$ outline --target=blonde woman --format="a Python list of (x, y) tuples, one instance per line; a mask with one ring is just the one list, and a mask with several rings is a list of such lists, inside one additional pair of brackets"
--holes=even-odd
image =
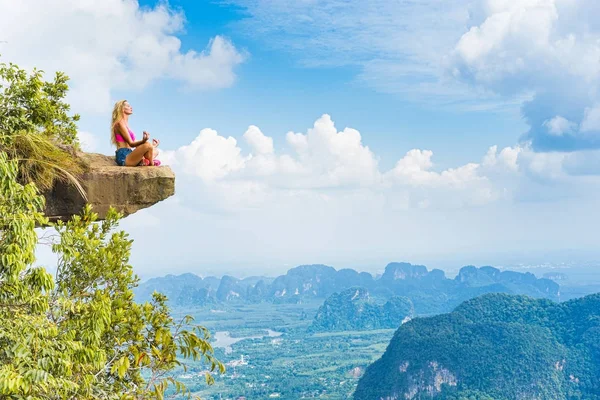
[(135, 135), (128, 125), (128, 121), (129, 117), (133, 112), (131, 105), (126, 100), (122, 100), (115, 103), (112, 115), (111, 132), (111, 141), (117, 148), (115, 158), (118, 165), (123, 166), (153, 165), (156, 166), (160, 165), (159, 161), (154, 159), (157, 152), (158, 140), (153, 139), (152, 144), (148, 142), (149, 138), (149, 134), (144, 130), (142, 140), (135, 141)]

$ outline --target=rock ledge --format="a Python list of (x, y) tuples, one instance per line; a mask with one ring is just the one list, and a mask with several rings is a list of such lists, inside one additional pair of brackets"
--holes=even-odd
[[(86, 166), (86, 172), (77, 177), (84, 188), (89, 202), (98, 216), (100, 220), (104, 219), (111, 205), (126, 216), (153, 205), (173, 195), (175, 191), (175, 176), (173, 172), (168, 166), (154, 167), (121, 167), (116, 165), (114, 157), (93, 153), (80, 153), (78, 155)], [(58, 182), (52, 190), (45, 193), (46, 201), (46, 207), (45, 214), (51, 221), (66, 220), (72, 216), (80, 213), (86, 202), (74, 186), (68, 183)]]

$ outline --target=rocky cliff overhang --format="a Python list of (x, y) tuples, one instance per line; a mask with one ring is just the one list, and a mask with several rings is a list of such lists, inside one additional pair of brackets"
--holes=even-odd
[(87, 201), (72, 183), (58, 182), (51, 191), (45, 192), (46, 202), (45, 214), (52, 221), (67, 220), (72, 216), (80, 213), (86, 202), (91, 204), (100, 221), (104, 219), (108, 210), (112, 206), (126, 216), (153, 205), (173, 195), (175, 190), (175, 176), (172, 170), (167, 166), (153, 167), (123, 167), (116, 165), (114, 157), (91, 153), (80, 153), (79, 156), (85, 166), (85, 172), (77, 177), (85, 192)]

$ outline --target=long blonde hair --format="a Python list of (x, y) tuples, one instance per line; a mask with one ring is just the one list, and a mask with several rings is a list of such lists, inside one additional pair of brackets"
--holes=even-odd
[(111, 143), (116, 146), (117, 146), (116, 138), (114, 129), (116, 124), (122, 120), (124, 114), (123, 109), (127, 100), (120, 100), (115, 103), (114, 108), (112, 113), (111, 130)]

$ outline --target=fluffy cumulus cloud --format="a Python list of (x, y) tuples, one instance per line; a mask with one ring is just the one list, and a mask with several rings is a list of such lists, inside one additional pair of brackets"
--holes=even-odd
[(257, 154), (262, 155), (266, 155), (274, 153), (273, 139), (264, 135), (257, 126), (251, 125), (245, 133), (244, 137), (248, 143)]
[[(575, 130), (577, 125), (561, 116), (555, 116), (555, 117), (543, 123), (548, 128), (548, 134), (552, 135), (561, 136), (565, 134), (571, 133)], [(583, 125), (581, 130), (584, 130)]]
[(184, 172), (197, 176), (204, 181), (213, 181), (224, 177), (233, 172), (243, 169), (251, 156), (245, 157), (241, 155), (241, 150), (237, 145), (237, 141), (232, 137), (225, 138), (212, 129), (203, 129), (197, 137), (188, 145), (182, 146), (175, 152), (165, 152), (162, 157), (166, 162), (176, 166), (181, 166)]
[(216, 36), (209, 40), (205, 49), (182, 51), (181, 42), (177, 35), (183, 30), (185, 19), (183, 14), (170, 8), (167, 3), (160, 2), (153, 8), (141, 8), (136, 0), (54, 0), (44, 1), (26, 0), (20, 1), (0, 0), (0, 52), (2, 60), (14, 62), (26, 68), (38, 67), (49, 73), (60, 70), (70, 75), (72, 88), (69, 101), (78, 104), (78, 109), (85, 112), (104, 112), (111, 106), (111, 90), (116, 88), (126, 90), (141, 89), (155, 79), (166, 78), (183, 82), (189, 87), (200, 89), (213, 89), (231, 86), (235, 79), (234, 67), (244, 61), (244, 55), (227, 38)]
[(494, 144), (488, 151), (484, 158), (482, 163), (484, 167), (499, 168), (502, 170), (506, 170), (514, 172), (517, 172), (519, 168), (518, 163), (518, 158), (523, 149), (518, 146), (514, 147), (505, 147), (498, 153), (498, 147)]
[(174, 151), (166, 152), (163, 158), (172, 165), (199, 178), (204, 182), (261, 181), (275, 187), (304, 190), (308, 189), (373, 186), (381, 182), (382, 177), (378, 169), (378, 161), (370, 149), (362, 144), (361, 134), (356, 130), (348, 128), (338, 132), (330, 116), (325, 114), (305, 133), (287, 132), (286, 139), (290, 154), (276, 154), (274, 150), (273, 139), (264, 135), (258, 127), (251, 125), (242, 136), (252, 151), (245, 156), (233, 137), (226, 138), (209, 129), (203, 129), (193, 142)]
[(359, 185), (373, 185), (379, 181), (378, 161), (370, 149), (362, 143), (361, 135), (356, 129), (347, 128), (338, 132), (330, 116), (326, 114), (314, 122), (313, 127), (304, 134), (300, 133), (288, 132), (286, 139), (293, 152), (293, 156), (289, 158), (298, 166), (296, 170), (308, 177), (304, 182), (308, 184), (326, 187), (350, 186)]
[(387, 175), (397, 182), (415, 186), (434, 187), (444, 186), (451, 187), (464, 187), (472, 183), (485, 180), (485, 177), (481, 177), (478, 173), (479, 164), (470, 163), (460, 167), (446, 170), (440, 173), (431, 170), (433, 166), (432, 157), (434, 152), (427, 150), (412, 149), (403, 158), (398, 161), (395, 167)]
[(189, 144), (163, 154), (163, 159), (181, 174), (185, 184), (183, 200), (197, 204), (197, 199), (201, 199), (202, 207), (234, 211), (246, 208), (281, 207), (295, 203), (301, 197), (305, 209), (310, 204), (337, 204), (341, 207), (351, 207), (352, 201), (369, 199), (380, 206), (395, 209), (426, 208), (439, 209), (479, 206), (500, 201), (512, 201), (519, 198), (522, 187), (527, 187), (527, 181), (545, 182), (550, 185), (572, 179), (576, 176), (592, 174), (594, 170), (581, 167), (592, 155), (582, 158), (576, 153), (537, 153), (529, 145), (500, 148), (493, 146), (478, 160), (459, 166), (440, 170), (435, 164), (433, 151), (414, 148), (406, 152), (390, 170), (383, 170), (379, 167), (378, 158), (363, 142), (360, 132), (351, 128), (338, 130), (330, 116), (326, 114), (315, 121), (314, 125), (304, 133), (289, 132), (286, 137), (287, 151), (279, 153), (274, 150), (273, 139), (267, 136), (256, 126), (250, 126), (242, 136), (250, 148), (246, 155), (235, 138), (222, 136), (212, 129), (205, 129)]
[(313, 126), (304, 133), (288, 132), (286, 139), (287, 151), (274, 151), (273, 139), (262, 132), (259, 127), (250, 126), (242, 136), (250, 149), (245, 153), (235, 138), (222, 136), (212, 129), (203, 129), (191, 143), (174, 150), (164, 152), (162, 158), (176, 170), (181, 181), (179, 191), (183, 203), (215, 212), (236, 212), (246, 209), (267, 209), (310, 210), (328, 207), (330, 213), (337, 214), (342, 210), (357, 209), (361, 203), (366, 207), (389, 211), (415, 209), (467, 209), (496, 203), (507, 204), (523, 201), (541, 202), (582, 195), (584, 187), (595, 193), (600, 186), (600, 167), (598, 151), (548, 152), (535, 151), (530, 143), (501, 148), (492, 145), (480, 159), (450, 168), (441, 169), (436, 166), (433, 152), (426, 149), (412, 149), (405, 152), (390, 169), (384, 170), (379, 165), (378, 158), (363, 141), (360, 132), (351, 128), (338, 129), (329, 115), (325, 114), (316, 120)]
[(592, 0), (524, 0), (520, 1), (498, 0), (487, 0), (479, 3), (479, 12), (474, 13), (470, 29), (462, 35), (449, 58), (453, 76), (471, 84), (506, 96), (528, 93), (533, 97), (523, 105), (522, 112), (531, 129), (522, 139), (530, 142), (534, 151), (571, 151), (600, 148), (600, 114), (598, 85), (600, 81), (600, 25), (595, 19), (600, 11), (599, 3)]

